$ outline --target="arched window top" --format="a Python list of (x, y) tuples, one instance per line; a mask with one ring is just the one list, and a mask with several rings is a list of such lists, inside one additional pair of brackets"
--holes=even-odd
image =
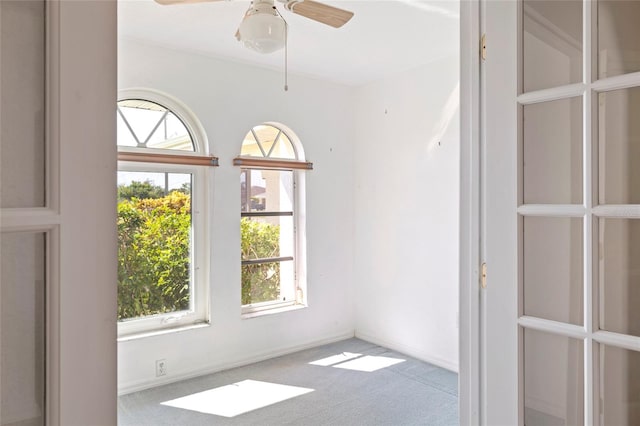
[(268, 159), (276, 159), (299, 160), (298, 151), (287, 133), (282, 129), (270, 124), (262, 124), (252, 128), (246, 135), (243, 141), (240, 156), (256, 157)]
[(276, 123), (263, 123), (252, 128), (245, 136), (243, 140), (240, 155), (234, 159), (234, 165), (241, 166), (293, 169), (313, 169), (313, 164), (305, 161), (304, 151), (300, 142), (292, 131), (284, 126)]
[(203, 128), (196, 116), (186, 106), (176, 99), (168, 95), (149, 89), (126, 89), (119, 92), (119, 99), (117, 103), (117, 135), (118, 159), (122, 161), (132, 161), (154, 163), (185, 164), (208, 166), (218, 166), (218, 158), (208, 155), (208, 142)]
[(143, 99), (123, 99), (118, 102), (118, 146), (137, 148), (150, 148), (167, 150), (190, 151), (196, 151), (193, 139), (185, 123), (173, 112), (168, 108), (158, 103)]
[(143, 88), (121, 89), (118, 94), (117, 111), (117, 144), (120, 151), (133, 152), (149, 152), (153, 151), (179, 155), (207, 155), (209, 150), (206, 134), (203, 127), (195, 114), (183, 103), (170, 95), (153, 89)]

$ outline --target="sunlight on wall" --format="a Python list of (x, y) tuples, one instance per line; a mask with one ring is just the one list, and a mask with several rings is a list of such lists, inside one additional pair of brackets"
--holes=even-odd
[(438, 144), (442, 139), (459, 109), (460, 103), (460, 83), (458, 82), (450, 94), (434, 129), (434, 135), (426, 146), (427, 152), (431, 152)]

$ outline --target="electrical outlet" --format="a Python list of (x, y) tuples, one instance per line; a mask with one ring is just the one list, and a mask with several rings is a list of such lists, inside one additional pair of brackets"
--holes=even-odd
[(165, 376), (167, 373), (167, 365), (166, 360), (162, 359), (160, 360), (156, 360), (156, 377)]

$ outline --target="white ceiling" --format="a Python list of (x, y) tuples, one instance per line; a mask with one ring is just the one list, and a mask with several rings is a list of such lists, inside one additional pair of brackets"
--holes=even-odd
[[(289, 72), (301, 74), (350, 85), (360, 85), (400, 71), (410, 69), (455, 53), (459, 50), (459, 27), (458, 0), (394, 0), (366, 1), (328, 0), (327, 4), (353, 11), (355, 15), (343, 28), (336, 29), (288, 12), (277, 2), (278, 7), (289, 24)], [(119, 0), (119, 37), (141, 40), (168, 47), (192, 51), (281, 70), (284, 63), (284, 51), (264, 55), (248, 50), (233, 37), (250, 1), (240, 0), (162, 6), (151, 0)]]

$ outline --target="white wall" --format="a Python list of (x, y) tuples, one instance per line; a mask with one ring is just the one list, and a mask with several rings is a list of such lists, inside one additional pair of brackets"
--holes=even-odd
[[(457, 371), (458, 233), (459, 166), (458, 55), (358, 88), (291, 75), (289, 92), (282, 91), (283, 73), (181, 51), (175, 51), (130, 40), (120, 40), (119, 88), (148, 87), (165, 92), (184, 102), (200, 118), (209, 138), (211, 153), (219, 157), (221, 166), (214, 171), (212, 223), (212, 325), (205, 328), (119, 342), (119, 389), (124, 392), (221, 369), (354, 335)], [(266, 121), (283, 122), (297, 133), (315, 170), (307, 174), (308, 309), (244, 320), (240, 318), (238, 210), (229, 206), (239, 206), (239, 170), (231, 165), (231, 159), (238, 155), (242, 138), (251, 126)], [(168, 376), (155, 379), (155, 359), (167, 360)]]
[[(224, 61), (197, 54), (175, 51), (122, 39), (119, 48), (119, 88), (147, 87), (162, 91), (181, 100), (198, 116), (208, 136), (211, 154), (220, 157), (220, 166), (213, 172), (212, 205), (211, 301), (212, 321), (209, 327), (119, 342), (119, 390), (123, 392), (241, 364), (333, 340), (354, 336), (352, 298), (353, 266), (352, 255), (353, 203), (352, 199), (353, 177), (352, 167), (354, 130), (353, 123), (354, 89), (343, 86), (290, 75), (288, 92), (283, 91), (283, 73)], [(238, 155), (243, 137), (250, 128), (265, 121), (281, 122), (290, 127), (301, 140), (308, 160), (314, 162), (314, 170), (307, 173), (308, 308), (243, 320), (240, 316), (240, 236), (239, 232), (240, 170), (232, 165), (232, 158)], [(161, 382), (154, 377), (156, 359), (166, 359), (168, 373)]]
[(356, 103), (355, 178), (355, 279), (356, 335), (366, 340), (381, 344), (453, 370), (458, 366), (458, 332), (457, 327), (458, 275), (459, 159), (458, 54), (428, 65), (393, 76), (359, 89)]

